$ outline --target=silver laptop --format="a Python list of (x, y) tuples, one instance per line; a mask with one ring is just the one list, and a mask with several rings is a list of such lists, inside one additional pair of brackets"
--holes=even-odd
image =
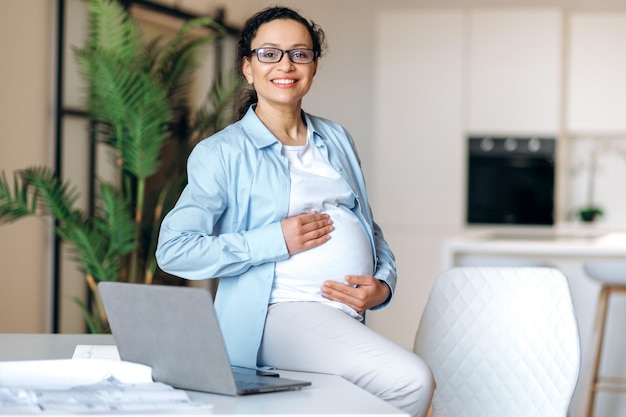
[(99, 289), (121, 360), (144, 364), (152, 367), (153, 380), (183, 389), (230, 395), (242, 395), (299, 389), (312, 383), (279, 377), (279, 375), (251, 369), (231, 367), (213, 305), (211, 294), (205, 289), (185, 287), (109, 282), (100, 282)]

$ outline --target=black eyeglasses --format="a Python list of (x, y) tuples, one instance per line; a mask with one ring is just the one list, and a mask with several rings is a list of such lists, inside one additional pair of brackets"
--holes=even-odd
[(316, 59), (317, 55), (312, 49), (303, 48), (299, 48), (288, 50), (282, 50), (278, 48), (265, 47), (263, 48), (258, 48), (251, 50), (251, 55), (256, 54), (259, 61), (265, 63), (276, 63), (282, 60), (284, 53), (287, 53), (291, 62), (297, 64), (310, 64)]

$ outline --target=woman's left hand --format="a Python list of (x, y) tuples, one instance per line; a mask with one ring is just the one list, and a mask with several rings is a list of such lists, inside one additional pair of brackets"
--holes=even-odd
[(347, 284), (330, 280), (325, 281), (321, 288), (323, 296), (329, 300), (341, 302), (352, 308), (360, 314), (366, 310), (377, 306), (386, 301), (390, 294), (390, 287), (384, 282), (379, 280), (372, 276), (349, 275), (345, 277)]

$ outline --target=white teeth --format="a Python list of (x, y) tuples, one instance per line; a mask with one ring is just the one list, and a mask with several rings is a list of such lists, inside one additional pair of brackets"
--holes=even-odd
[(282, 84), (291, 84), (295, 83), (295, 80), (291, 79), (277, 79), (272, 81), (273, 83)]

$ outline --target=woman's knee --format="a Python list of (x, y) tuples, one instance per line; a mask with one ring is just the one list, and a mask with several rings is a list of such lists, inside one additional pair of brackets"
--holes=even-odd
[(397, 407), (407, 412), (412, 416), (422, 416), (426, 414), (430, 406), (435, 387), (435, 381), (431, 370), (421, 358), (415, 356), (409, 361), (405, 361), (405, 365), (395, 377), (395, 381), (384, 394), (382, 397), (393, 404)]
[(433, 374), (430, 368), (420, 357), (416, 356), (417, 359), (414, 363), (414, 371), (411, 373), (415, 376), (414, 379), (414, 386), (416, 390), (427, 393), (431, 396), (435, 388), (435, 382)]

